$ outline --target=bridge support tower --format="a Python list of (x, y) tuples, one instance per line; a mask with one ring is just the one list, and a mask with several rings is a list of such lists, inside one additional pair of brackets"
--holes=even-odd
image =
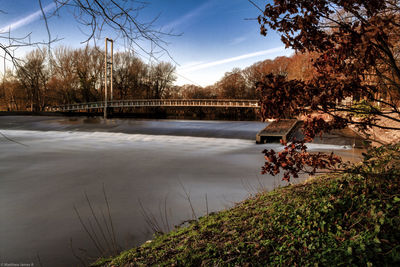
[[(108, 99), (108, 82), (110, 83), (110, 101), (113, 101), (113, 40), (109, 38), (105, 38), (105, 72), (104, 89), (105, 93), (104, 100), (104, 119), (107, 119), (107, 115), (108, 107), (107, 103)], [(110, 58), (108, 55), (108, 43), (110, 43)], [(110, 72), (110, 81), (108, 81), (108, 76), (108, 72)]]

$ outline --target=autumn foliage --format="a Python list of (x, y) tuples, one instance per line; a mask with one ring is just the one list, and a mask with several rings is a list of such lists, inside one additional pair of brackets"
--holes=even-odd
[[(399, 49), (400, 17), (400, 5), (398, 0), (353, 0), (349, 1), (333, 0), (275, 0), (273, 4), (267, 4), (258, 19), (261, 26), (261, 34), (266, 36), (269, 30), (280, 32), (283, 43), (299, 53), (312, 53), (316, 55), (312, 62), (314, 74), (308, 79), (292, 79), (279, 75), (265, 75), (256, 85), (261, 97), (262, 113), (263, 119), (272, 118), (278, 119), (289, 116), (297, 116), (301, 114), (326, 114), (329, 119), (309, 117), (304, 126), (305, 139), (286, 144), (284, 151), (277, 155), (272, 151), (264, 151), (267, 160), (262, 172), (277, 174), (281, 168), (285, 170), (284, 179), (288, 180), (306, 169), (312, 174), (319, 168), (334, 168), (338, 161), (337, 157), (308, 154), (305, 144), (317, 135), (338, 128), (343, 128), (352, 124), (365, 131), (373, 127), (400, 130), (397, 126), (382, 126), (378, 119), (383, 118), (398, 122), (400, 113), (398, 108), (400, 87)], [(349, 99), (354, 101), (363, 98), (368, 108), (346, 104)]]
[(272, 175), (276, 175), (280, 173), (280, 169), (284, 170), (283, 180), (285, 180), (289, 182), (291, 177), (295, 178), (299, 178), (299, 173), (304, 172), (312, 175), (321, 169), (330, 169), (335, 166), (341, 162), (340, 158), (332, 153), (331, 154), (317, 153), (312, 154), (307, 151), (307, 147), (304, 142), (295, 142), (295, 141), (288, 144), (284, 143), (285, 147), (283, 151), (277, 153), (272, 149), (263, 151), (266, 160), (265, 164), (262, 168), (262, 174), (268, 173)]

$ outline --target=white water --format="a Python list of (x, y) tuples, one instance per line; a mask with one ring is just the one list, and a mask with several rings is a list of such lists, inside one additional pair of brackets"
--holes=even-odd
[[(106, 132), (76, 132), (70, 131), (66, 132), (54, 131), (7, 130), (0, 130), (4, 135), (12, 140), (37, 149), (43, 148), (42, 145), (49, 146), (57, 148), (66, 147), (81, 150), (89, 149), (94, 150), (103, 148), (107, 146), (114, 149), (120, 149), (125, 147), (153, 149), (161, 146), (175, 148), (185, 146), (185, 151), (190, 151), (193, 149), (199, 149), (200, 151), (217, 152), (228, 152), (233, 150), (254, 147), (261, 148), (253, 143), (255, 141), (239, 139), (228, 139), (208, 137), (177, 136), (163, 135), (130, 134)], [(310, 143), (306, 145), (310, 151), (317, 150), (336, 150), (351, 149), (351, 146), (345, 145), (317, 144)], [(280, 144), (268, 144), (268, 148), (279, 149), (284, 147)], [(0, 142), (3, 143), (11, 141), (3, 138)], [(198, 153), (197, 150), (192, 152)]]

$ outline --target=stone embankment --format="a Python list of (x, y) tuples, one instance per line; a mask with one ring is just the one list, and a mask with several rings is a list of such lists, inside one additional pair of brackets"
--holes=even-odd
[[(398, 128), (399, 130), (393, 129), (383, 129), (378, 127), (374, 127), (370, 129), (365, 132), (361, 131), (354, 125), (350, 125), (348, 129), (338, 131), (334, 131), (330, 134), (324, 134), (325, 138), (328, 137), (328, 139), (332, 136), (340, 136), (344, 138), (351, 137), (349, 138), (354, 138), (356, 147), (361, 139), (367, 139), (371, 141), (371, 146), (378, 146), (386, 144), (400, 143), (400, 116), (390, 115), (399, 121), (394, 120), (382, 117), (378, 117), (377, 124), (386, 127), (394, 128)], [(326, 114), (311, 114), (317, 116), (318, 116), (326, 120), (330, 120), (330, 116)], [(298, 120), (303, 120), (307, 119), (307, 116), (298, 116)]]
[[(355, 131), (359, 134), (365, 138), (369, 138), (372, 142), (373, 147), (374, 146), (378, 146), (383, 144), (400, 143), (400, 122), (396, 121), (386, 118), (381, 117), (377, 122), (377, 124), (385, 127), (398, 128), (399, 130), (391, 129), (383, 129), (378, 127), (374, 127), (365, 133), (358, 131), (358, 130), (355, 126), (351, 126), (351, 129)], [(395, 118), (400, 120), (400, 115)]]

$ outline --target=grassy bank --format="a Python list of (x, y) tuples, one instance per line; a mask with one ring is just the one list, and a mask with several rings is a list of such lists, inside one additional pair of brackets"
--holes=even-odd
[(155, 236), (154, 240), (136, 248), (124, 252), (115, 258), (101, 259), (95, 265), (123, 266), (128, 265), (233, 265), (278, 265), (282, 266), (295, 265), (363, 265), (367, 266), (378, 265), (400, 265), (400, 145), (370, 150), (363, 163), (349, 169), (349, 173), (341, 174), (332, 174), (310, 179), (306, 183), (277, 189), (271, 192), (262, 193), (250, 198), (230, 209), (203, 217), (186, 227), (176, 229), (168, 234)]

